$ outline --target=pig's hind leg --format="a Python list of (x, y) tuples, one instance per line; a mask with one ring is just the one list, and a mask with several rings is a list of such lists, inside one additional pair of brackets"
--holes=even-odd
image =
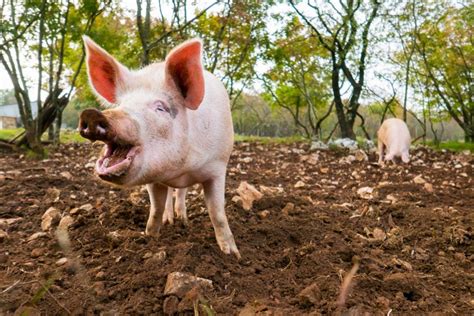
[(156, 184), (147, 184), (147, 190), (149, 194), (150, 200), (150, 211), (145, 233), (148, 235), (155, 236), (159, 234), (163, 212), (165, 208), (166, 201), (168, 193), (168, 187), (160, 184)]
[(173, 203), (173, 193), (174, 189), (170, 187), (168, 187), (166, 201), (164, 212), (162, 218), (163, 225), (169, 223), (171, 226), (174, 222)]
[(177, 194), (175, 204), (175, 209), (177, 217), (177, 218), (181, 219), (184, 225), (188, 224), (187, 212), (186, 205), (186, 198), (187, 188), (180, 188), (182, 189), (177, 189)]
[(203, 183), (205, 200), (209, 213), (210, 218), (214, 228), (217, 241), (220, 248), (225, 254), (229, 254), (233, 253), (240, 260), (240, 254), (237, 248), (232, 232), (231, 232), (225, 212), (225, 172), (222, 176), (209, 180)]
[(383, 143), (379, 138), (378, 140), (378, 153), (379, 155), (378, 164), (383, 164), (383, 159), (384, 149), (385, 147)]

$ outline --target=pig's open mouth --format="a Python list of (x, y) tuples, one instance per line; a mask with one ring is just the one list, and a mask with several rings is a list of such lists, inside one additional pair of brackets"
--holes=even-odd
[(126, 174), (132, 163), (133, 159), (137, 153), (138, 147), (130, 144), (121, 144), (113, 142), (107, 142), (105, 148), (103, 156), (98, 159), (96, 165), (96, 171), (98, 175), (102, 178), (113, 178), (122, 176)]

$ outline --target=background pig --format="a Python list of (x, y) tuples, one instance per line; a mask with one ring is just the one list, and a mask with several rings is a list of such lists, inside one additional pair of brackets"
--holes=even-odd
[[(103, 151), (96, 164), (96, 173), (104, 180), (118, 185), (129, 186), (146, 184), (151, 204), (146, 230), (146, 235), (155, 235), (159, 233), (161, 221), (173, 223), (173, 214), (171, 201), (172, 191), (168, 187), (185, 188), (196, 183), (203, 184), (205, 200), (220, 249), (227, 254), (232, 253), (240, 257), (224, 211), (224, 197), (226, 168), (233, 146), (233, 128), (228, 95), (222, 83), (212, 74), (204, 70), (201, 61), (201, 42), (195, 39), (185, 42), (171, 51), (164, 62), (152, 64), (142, 69), (133, 71), (122, 65), (89, 38), (84, 37), (87, 54), (87, 64), (90, 83), (97, 94), (111, 108), (101, 112), (95, 109), (87, 109), (81, 113), (79, 127), (81, 135), (93, 141), (99, 140), (105, 143)], [(177, 207), (178, 215), (187, 221), (184, 203), (185, 190), (178, 190)], [(168, 195), (168, 210), (163, 216)]]
[(409, 150), (411, 139), (408, 128), (405, 122), (396, 118), (392, 118), (385, 120), (377, 132), (378, 138), (379, 163), (383, 163), (383, 160), (387, 161), (392, 160), (396, 156), (400, 156), (403, 162), (409, 162)]

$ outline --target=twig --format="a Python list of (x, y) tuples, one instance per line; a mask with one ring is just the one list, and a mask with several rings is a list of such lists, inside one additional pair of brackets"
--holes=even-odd
[(20, 281), (21, 280), (17, 280), (17, 281), (8, 287), (4, 290), (3, 289), (2, 293), (5, 293), (17, 285)]
[(346, 300), (351, 282), (356, 273), (358, 269), (360, 264), (358, 258), (355, 258), (353, 267), (350, 271), (345, 277), (342, 283), (339, 297), (337, 301), (337, 305), (342, 306), (344, 305)]

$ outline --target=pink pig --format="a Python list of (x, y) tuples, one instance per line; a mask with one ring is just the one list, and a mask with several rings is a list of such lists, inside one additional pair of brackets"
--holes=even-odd
[[(409, 161), (409, 150), (411, 139), (408, 128), (405, 122), (396, 118), (391, 118), (384, 121), (377, 133), (378, 137), (379, 164), (383, 164), (383, 160), (388, 161), (393, 161), (394, 156), (400, 156), (403, 162), (408, 163)], [(385, 158), (384, 155), (384, 149), (385, 151)]]
[(187, 223), (185, 202), (186, 188), (197, 183), (203, 184), (205, 199), (218, 244), (224, 253), (240, 256), (227, 220), (224, 208), (225, 177), (227, 164), (233, 147), (233, 128), (228, 95), (224, 86), (215, 76), (204, 70), (201, 61), (201, 40), (194, 39), (181, 44), (170, 52), (164, 62), (155, 63), (139, 70), (129, 70), (90, 39), (84, 36), (90, 84), (98, 96), (112, 108), (101, 111), (89, 108), (81, 113), (79, 125), (80, 135), (93, 141), (98, 140), (105, 143), (104, 149), (96, 164), (96, 172), (100, 178), (108, 182), (124, 186), (146, 185), (151, 203), (150, 212), (146, 227), (146, 235), (158, 235), (162, 221), (172, 223), (174, 217), (172, 204), (173, 188), (178, 188), (176, 203), (176, 213)]

